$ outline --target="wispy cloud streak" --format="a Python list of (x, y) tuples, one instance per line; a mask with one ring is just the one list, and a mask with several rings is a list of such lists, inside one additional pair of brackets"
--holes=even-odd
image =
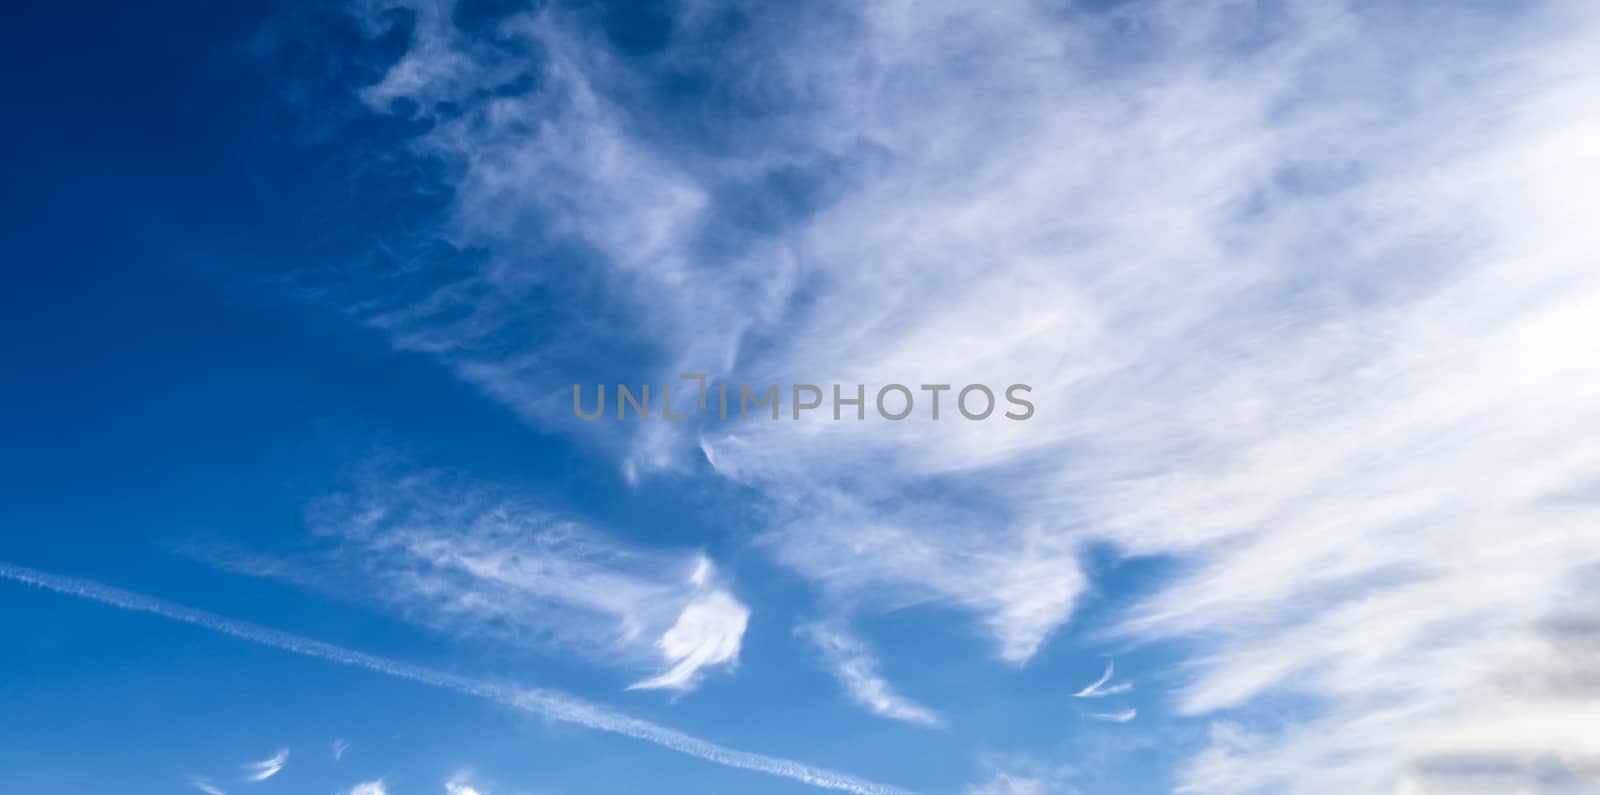
[(1109, 713), (1096, 713), (1089, 715), (1094, 719), (1107, 722), (1122, 723), (1126, 723), (1131, 721), (1137, 716), (1137, 709), (1130, 708), (1125, 710)]
[(246, 781), (259, 782), (270, 778), (279, 773), (285, 766), (290, 754), (289, 749), (282, 749), (268, 759), (246, 765)]
[(853, 700), (868, 708), (872, 713), (891, 719), (927, 726), (942, 726), (944, 719), (932, 710), (899, 694), (879, 672), (877, 660), (865, 646), (842, 630), (819, 624), (811, 624), (799, 628), (798, 633), (814, 645), (833, 674)]
[(207, 779), (201, 778), (193, 778), (190, 782), (192, 786), (199, 790), (207, 795), (228, 795), (224, 791), (217, 787)]
[(1132, 684), (1126, 682), (1115, 684), (1109, 684), (1114, 674), (1114, 662), (1108, 664), (1102, 676), (1094, 682), (1073, 694), (1073, 698), (1098, 698), (1125, 693), (1132, 690)]
[[(632, 686), (637, 689), (691, 690), (712, 671), (732, 669), (737, 663), (750, 612), (704, 554), (689, 550), (671, 551), (628, 544), (596, 528), (551, 512), (519, 492), (473, 481), (452, 472), (428, 470), (383, 471), (362, 476), (353, 491), (323, 499), (313, 511), (314, 532), (337, 543), (323, 563), (338, 569), (337, 582), (363, 581), (360, 598), (379, 598), (403, 610), (407, 617), (455, 634), (482, 635), (516, 645), (554, 646), (606, 665), (656, 669)], [(218, 566), (282, 577), (286, 567), (217, 559)]]
[(906, 791), (839, 772), (813, 767), (793, 760), (733, 749), (614, 711), (553, 690), (519, 688), (431, 670), (240, 621), (87, 580), (46, 573), (0, 561), (0, 579), (5, 579), (135, 612), (148, 613), (268, 647), (449, 690), (551, 719), (640, 740), (717, 764), (795, 780), (815, 787), (866, 795), (899, 795)]

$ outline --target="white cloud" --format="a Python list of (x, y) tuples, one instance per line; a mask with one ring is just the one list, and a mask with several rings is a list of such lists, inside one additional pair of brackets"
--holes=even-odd
[(838, 628), (822, 624), (808, 624), (799, 628), (798, 632), (815, 646), (830, 671), (845, 689), (851, 698), (877, 715), (910, 723), (928, 726), (942, 726), (944, 721), (937, 713), (899, 694), (879, 673), (877, 660), (861, 642)]
[(289, 757), (289, 749), (281, 749), (274, 755), (263, 761), (251, 763), (245, 766), (247, 771), (246, 780), (253, 782), (263, 781), (279, 773), (285, 766)]
[(362, 782), (355, 785), (348, 791), (347, 795), (387, 795), (387, 790), (383, 781), (381, 779), (372, 781)]
[[(1079, 786), (1082, 775), (1106, 768), (1104, 740), (1086, 736), (1076, 736), (1067, 743), (1073, 750), (1070, 754), (1059, 751), (1043, 754), (985, 751), (979, 753), (979, 760), (988, 778), (966, 786), (962, 791), (963, 795), (1079, 795), (1083, 792), (1095, 792), (1125, 789), (1127, 784), (1108, 769), (1102, 778), (1105, 787)], [(1076, 757), (1070, 764), (1062, 760), (1066, 756)], [(1103, 732), (1099, 737), (1109, 736)]]
[(1089, 716), (1096, 720), (1117, 723), (1125, 723), (1130, 722), (1136, 718), (1137, 714), (1137, 710), (1132, 708), (1106, 713), (1093, 713)]
[(1125, 693), (1132, 690), (1132, 684), (1126, 682), (1114, 684), (1109, 684), (1114, 674), (1114, 662), (1110, 662), (1102, 675), (1095, 681), (1073, 694), (1073, 698), (1100, 698)]
[(716, 666), (726, 666), (736, 664), (749, 615), (749, 610), (725, 591), (712, 591), (694, 597), (684, 608), (673, 625), (661, 636), (656, 645), (662, 656), (672, 666), (658, 675), (632, 685), (630, 689), (690, 689), (697, 683), (704, 669)]
[(485, 795), (480, 790), (460, 780), (449, 780), (445, 785), (447, 795)]
[(340, 761), (345, 752), (349, 747), (349, 743), (343, 739), (336, 739), (331, 746), (331, 753), (335, 761)]
[[(997, 655), (1011, 663), (1025, 663), (1068, 616), (1088, 583), (1074, 556), (1075, 541), (1052, 534), (1041, 525), (1006, 529), (1003, 544), (973, 529), (993, 521), (959, 505), (902, 506), (871, 503), (836, 491), (814, 492), (798, 477), (777, 496), (786, 503), (792, 501), (797, 516), (765, 539), (784, 563), (814, 577), (842, 604), (865, 604), (883, 610), (926, 602), (954, 603), (978, 614), (995, 640)], [(729, 445), (720, 443), (719, 468)]]
[(227, 794), (208, 780), (203, 778), (192, 778), (190, 782), (192, 786), (199, 790), (207, 795), (225, 795)]
[[(1073, 694), (1074, 699), (1098, 699), (1128, 693), (1134, 688), (1131, 682), (1111, 683), (1115, 673), (1114, 662), (1109, 662), (1103, 674), (1095, 681)], [(1106, 712), (1088, 713), (1090, 718), (1106, 722), (1125, 723), (1132, 721), (1137, 715), (1137, 710), (1132, 708)]]
[[(547, 356), (480, 345), (539, 268), (516, 253), (533, 225), (589, 242), (630, 321), (673, 353), (660, 372), (722, 368), (735, 383), (1032, 383), (1040, 410), (1030, 422), (769, 422), (701, 426), (698, 442), (718, 472), (765, 495), (769, 549), (847, 610), (887, 610), (926, 602), (959, 607), (986, 629), (1001, 660), (1024, 664), (1069, 617), (1091, 583), (1077, 562), (1084, 543), (1108, 542), (1128, 554), (1180, 558), (1183, 572), (1126, 617), (1123, 638), (1190, 640), (1178, 707), (1190, 715), (1236, 712), (1184, 772), (1179, 787), (1193, 793), (1433, 792), (1470, 777), (1550, 792), (1596, 779), (1600, 718), (1586, 679), (1600, 547), (1595, 535), (1600, 415), (1600, 268), (1600, 228), (1587, 217), (1600, 202), (1599, 8), (1576, 0), (1512, 9), (1303, 1), (1275, 5), (1157, 2), (1042, 15), (1031, 3), (872, 4), (836, 27), (756, 13), (739, 44), (671, 54), (687, 63), (716, 58), (734, 97), (778, 97), (789, 112), (731, 120), (727, 138), (762, 141), (761, 150), (655, 152), (647, 123), (603, 98), (619, 68), (548, 15), (508, 29), (553, 47), (552, 92), (483, 102), (429, 136), (423, 148), (464, 168), (452, 237), (494, 249), (498, 263), (423, 310), (367, 318), (408, 349), (431, 352), (536, 422), (554, 417)], [(741, 240), (736, 253), (695, 268), (695, 233), (725, 232), (703, 197), (779, 166), (820, 173), (841, 190), (799, 221)], [(379, 94), (469, 99), (499, 68), (436, 25)], [(628, 470), (643, 474), (681, 462), (678, 435), (660, 425), (618, 443)], [(1268, 706), (1279, 695), (1319, 707), (1287, 723)], [(475, 299), (469, 319), (430, 323), (463, 294)], [(594, 178), (560, 172), (553, 158), (570, 158)]]
[(1044, 795), (1048, 792), (1044, 782), (1036, 778), (1016, 777), (1009, 774), (997, 774), (988, 782), (981, 786), (969, 786), (965, 791), (965, 795)]
[[(731, 282), (707, 283), (692, 251), (699, 222), (709, 216), (710, 192), (686, 168), (635, 137), (627, 110), (599, 87), (624, 77), (604, 46), (580, 37), (556, 9), (514, 15), (502, 24), (503, 40), (531, 45), (541, 53), (539, 79), (531, 90), (481, 101), (528, 71), (525, 50), (514, 56), (459, 33), (447, 4), (379, 2), (358, 3), (358, 17), (377, 30), (390, 9), (404, 7), (417, 13), (411, 50), (362, 96), (375, 112), (387, 112), (396, 100), (411, 100), (436, 127), (418, 144), (418, 154), (439, 158), (458, 171), (457, 201), (446, 238), (450, 244), (474, 248), (490, 243), (506, 251), (480, 272), (463, 275), (450, 268), (433, 269), (424, 257), (408, 264), (401, 279), (383, 278), (384, 289), (355, 289), (349, 310), (365, 323), (388, 332), (395, 347), (440, 357), (459, 375), (532, 421), (554, 424), (570, 421), (569, 367), (606, 380), (632, 375), (609, 365), (613, 351), (640, 344), (677, 343), (695, 367), (731, 365), (742, 330), (787, 291), (782, 277), (746, 281), (736, 290)], [(659, 422), (633, 434), (600, 422), (584, 428), (592, 437), (619, 447), (628, 477), (683, 461), (681, 432)], [(520, 330), (532, 305), (566, 330), (559, 335)], [(575, 259), (567, 280), (529, 268), (527, 263)], [(664, 311), (631, 313), (609, 327), (603, 318), (635, 304), (658, 306)], [(539, 337), (539, 350), (505, 344), (506, 337)], [(464, 116), (431, 116), (441, 102), (465, 108)], [(570, 301), (563, 297), (574, 281), (581, 283)]]
[(373, 591), (409, 615), (445, 630), (492, 637), (507, 643), (554, 647), (629, 668), (660, 668), (634, 687), (691, 690), (711, 671), (736, 665), (750, 612), (718, 575), (715, 566), (704, 554), (656, 550), (628, 545), (593, 528), (559, 517), (515, 492), (466, 481), (447, 472), (415, 471), (362, 478), (357, 490), (324, 501), (313, 515), (318, 532), (341, 543), (348, 567), (377, 582)]

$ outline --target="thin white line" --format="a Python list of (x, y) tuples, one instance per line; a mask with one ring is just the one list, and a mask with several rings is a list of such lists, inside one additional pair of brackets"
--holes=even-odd
[(911, 795), (907, 791), (787, 759), (733, 749), (603, 707), (554, 690), (520, 688), (443, 673), (228, 618), (90, 581), (42, 572), (0, 561), (0, 577), (63, 594), (83, 598), (127, 610), (145, 612), (274, 648), (458, 692), (549, 718), (634, 738), (718, 764), (793, 779), (816, 787), (866, 795)]

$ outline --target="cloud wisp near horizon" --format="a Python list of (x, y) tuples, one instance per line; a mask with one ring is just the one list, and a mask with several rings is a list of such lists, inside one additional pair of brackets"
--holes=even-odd
[[(820, 788), (866, 795), (906, 795), (906, 791), (782, 758), (736, 750), (610, 710), (552, 690), (517, 687), (445, 673), (234, 620), (91, 581), (42, 572), (0, 561), (0, 578), (125, 610), (147, 613), (291, 653), (355, 667), (459, 693), (556, 720), (651, 743), (716, 764), (788, 778)], [(282, 764), (277, 755), (267, 763)]]

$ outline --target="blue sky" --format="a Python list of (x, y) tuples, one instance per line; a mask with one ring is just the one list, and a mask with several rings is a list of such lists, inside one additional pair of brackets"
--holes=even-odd
[[(1596, 532), (1599, 313), (1600, 9), (1589, 3), (1142, 2), (545, 4), (353, 1), (17, 8), (4, 27), (4, 285), (0, 293), (0, 772), (12, 791), (329, 795), (898, 792), (992, 795), (1583, 793), (1598, 787)], [(690, 372), (729, 387), (779, 385), (784, 419), (577, 419), (572, 387), (670, 385), (678, 407), (694, 400)], [(1031, 386), (1028, 419), (930, 417), (922, 384)], [(863, 386), (868, 418), (790, 417), (793, 384)], [(875, 416), (874, 393), (909, 383), (917, 410), (904, 422)]]

